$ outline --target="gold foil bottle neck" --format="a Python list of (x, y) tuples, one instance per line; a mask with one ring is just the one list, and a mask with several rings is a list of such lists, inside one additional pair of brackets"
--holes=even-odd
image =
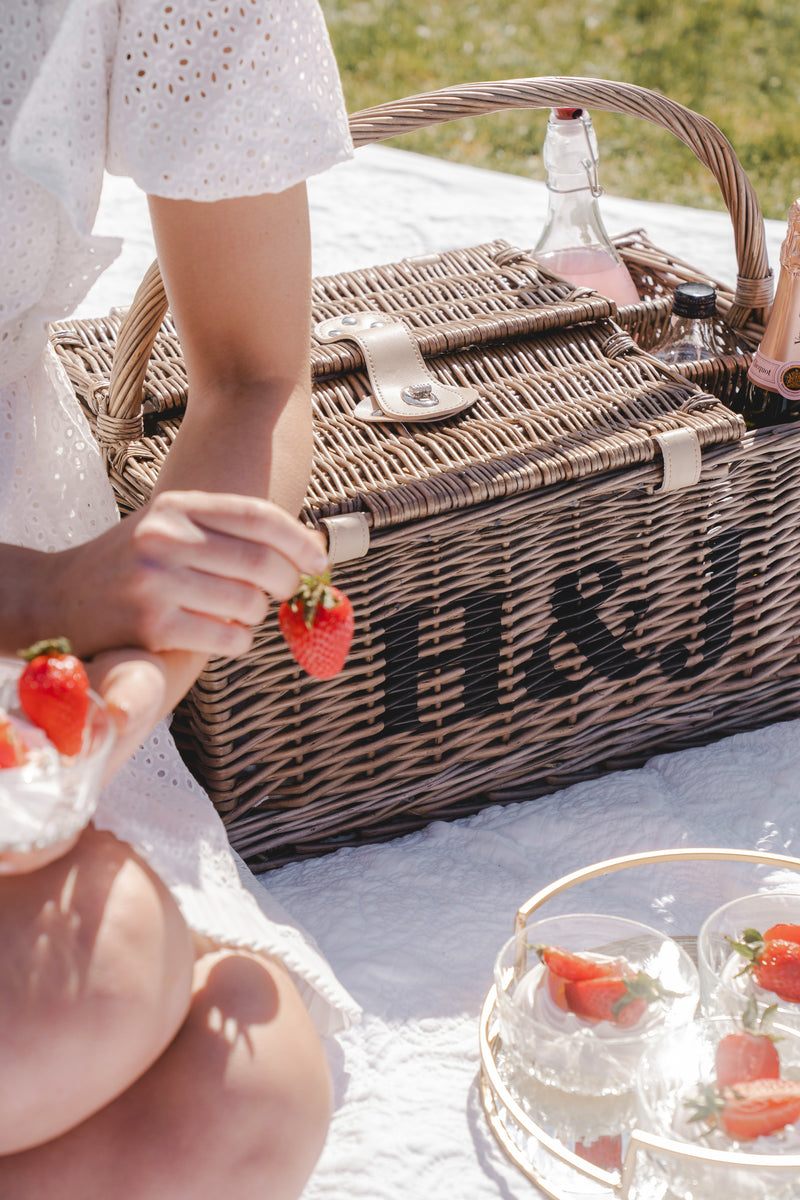
[(780, 264), (791, 272), (800, 272), (800, 199), (796, 199), (793, 203), (789, 212), (787, 233), (781, 247), (780, 256)]

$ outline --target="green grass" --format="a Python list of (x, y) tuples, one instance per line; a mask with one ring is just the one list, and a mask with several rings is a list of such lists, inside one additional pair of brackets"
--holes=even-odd
[[(785, 219), (790, 203), (800, 192), (800, 5), (794, 0), (538, 0), (322, 0), (350, 111), (415, 93), (464, 82), (541, 75), (592, 76), (635, 83), (662, 93), (713, 120), (725, 133), (756, 189), (764, 216)], [(706, 208), (724, 207), (715, 180), (684, 146), (662, 128), (629, 116), (592, 112), (601, 147), (601, 180), (608, 193)], [(459, 162), (544, 179), (540, 155), (546, 113), (535, 109), (470, 118), (405, 136), (391, 144)]]

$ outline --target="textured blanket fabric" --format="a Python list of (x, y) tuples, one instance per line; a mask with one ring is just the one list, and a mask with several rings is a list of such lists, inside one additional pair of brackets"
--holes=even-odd
[[(269, 874), (268, 888), (316, 938), (343, 983), (365, 1010), (362, 1023), (329, 1044), (337, 1088), (337, 1109), (326, 1149), (303, 1200), (510, 1200), (539, 1194), (504, 1158), (485, 1123), (477, 1092), (479, 1010), (492, 981), (493, 957), (512, 932), (516, 909), (545, 884), (592, 862), (648, 849), (719, 845), (800, 855), (800, 721), (721, 741), (707, 748), (654, 759), (642, 770), (613, 775), (525, 804), (493, 809), (454, 824), (437, 823), (397, 842), (351, 850)], [(534, 242), (546, 208), (545, 188), (529, 180), (461, 167), (383, 147), (368, 147), (349, 162), (310, 182), (315, 272), (320, 274), (501, 237), (524, 247)], [(768, 884), (769, 872), (689, 864), (650, 871), (624, 871), (561, 898), (562, 911), (600, 907), (680, 933), (696, 933), (703, 915), (730, 896)], [(612, 234), (643, 226), (655, 243), (730, 284), (736, 271), (728, 214), (687, 210), (603, 197), (603, 211)], [(79, 310), (92, 317), (128, 302), (154, 255), (143, 196), (123, 180), (108, 179), (97, 232), (126, 232), (123, 255), (100, 280)], [(776, 266), (783, 222), (766, 223), (770, 262)]]

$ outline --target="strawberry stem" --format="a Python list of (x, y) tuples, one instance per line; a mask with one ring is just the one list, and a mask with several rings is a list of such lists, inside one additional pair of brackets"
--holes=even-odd
[(65, 636), (38, 641), (28, 648), (17, 652), (18, 656), (29, 662), (35, 658), (41, 656), (49, 657), (67, 655), (72, 653), (71, 644)]
[(296, 592), (289, 602), (291, 609), (300, 614), (307, 629), (311, 630), (314, 624), (317, 611), (320, 606), (328, 611), (335, 608), (339, 602), (332, 592), (330, 586), (330, 574), (327, 570), (319, 575), (302, 575), (300, 584)]

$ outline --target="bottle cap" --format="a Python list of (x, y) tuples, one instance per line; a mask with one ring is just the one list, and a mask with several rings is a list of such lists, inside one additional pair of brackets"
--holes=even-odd
[(553, 115), (559, 120), (576, 120), (580, 118), (583, 112), (582, 108), (578, 107), (557, 107), (552, 110)]
[(710, 317), (716, 315), (716, 292), (713, 286), (700, 282), (685, 282), (676, 286), (673, 297), (672, 311), (675, 315), (696, 318)]

